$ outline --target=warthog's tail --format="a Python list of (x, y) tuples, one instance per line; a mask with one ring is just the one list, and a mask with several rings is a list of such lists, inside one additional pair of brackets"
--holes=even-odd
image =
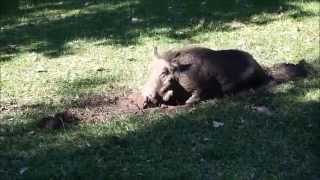
[(300, 60), (298, 64), (285, 63), (281, 63), (273, 65), (272, 67), (267, 67), (269, 68), (264, 67), (265, 70), (271, 79), (273, 81), (277, 83), (281, 83), (285, 82), (299, 78), (304, 78), (308, 75), (307, 64), (305, 61), (306, 60)]

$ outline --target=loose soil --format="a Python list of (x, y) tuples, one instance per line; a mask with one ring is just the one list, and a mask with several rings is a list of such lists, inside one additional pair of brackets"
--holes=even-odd
[(81, 97), (73, 106), (67, 108), (62, 112), (58, 112), (53, 116), (47, 116), (42, 118), (39, 123), (39, 128), (52, 129), (56, 129), (68, 126), (71, 124), (87, 122), (92, 123), (96, 123), (101, 122), (110, 121), (113, 117), (121, 115), (132, 115), (141, 116), (147, 113), (158, 112), (170, 115), (172, 115), (176, 113), (178, 109), (185, 109), (185, 106), (174, 106), (156, 107), (145, 109), (142, 108), (143, 102), (142, 96), (138, 93), (131, 93), (128, 95), (114, 96), (102, 95), (93, 95), (85, 97)]

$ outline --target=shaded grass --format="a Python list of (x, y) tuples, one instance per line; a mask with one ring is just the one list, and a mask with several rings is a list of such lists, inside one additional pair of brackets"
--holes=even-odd
[[(15, 16), (1, 17), (0, 52), (1, 77), (0, 154), (0, 177), (7, 179), (42, 179), (46, 178), (61, 179), (91, 178), (100, 179), (278, 179), (319, 179), (319, 108), (320, 91), (319, 70), (320, 66), (319, 51), (319, 1), (272, 1), (268, 4), (260, 4), (253, 1), (238, 5), (233, 1), (225, 1), (232, 4), (221, 5), (211, 1), (202, 8), (201, 1), (164, 1), (160, 4), (155, 1), (96, 1), (88, 3), (70, 0), (66, 1), (41, 3), (23, 7), (21, 12)], [(149, 60), (153, 46), (159, 46), (160, 51), (181, 46), (196, 45), (219, 49), (235, 48), (250, 52), (263, 65), (270, 65), (281, 62), (297, 63), (302, 58), (317, 69), (307, 79), (286, 83), (274, 89), (274, 94), (255, 95), (248, 97), (227, 97), (218, 101), (214, 100), (198, 105), (193, 111), (180, 113), (174, 117), (152, 114), (141, 117), (120, 115), (109, 122), (97, 124), (85, 124), (55, 131), (38, 130), (37, 123), (41, 117), (53, 114), (66, 108), (73, 99), (84, 94), (117, 93), (139, 88), (147, 78)], [(267, 106), (272, 112), (271, 116), (253, 111), (251, 106)], [(223, 122), (224, 126), (215, 129), (212, 125), (213, 121)]]
[[(1, 31), (0, 41), (3, 47), (12, 44), (17, 45), (19, 50), (25, 52), (37, 52), (49, 57), (58, 57), (62, 55), (69, 49), (66, 44), (75, 40), (82, 39), (104, 40), (109, 44), (118, 44), (126, 46), (139, 43), (141, 37), (158, 35), (168, 37), (175, 40), (188, 39), (205, 31), (229, 31), (233, 28), (225, 24), (233, 21), (237, 21), (247, 24), (267, 24), (281, 17), (277, 17), (277, 14), (288, 16), (294, 18), (300, 18), (316, 16), (317, 12), (313, 11), (307, 11), (301, 7), (297, 1), (287, 1), (283, 0), (275, 1), (246, 1), (240, 2), (232, 0), (222, 1), (196, 1), (190, 0), (182, 2), (160, 1), (162, 2), (154, 1), (141, 0), (137, 1), (97, 1), (87, 4), (80, 1), (63, 1), (55, 3), (40, 4), (37, 6), (32, 6), (23, 11), (20, 16), (13, 18), (12, 17), (2, 18), (0, 23), (3, 27)], [(160, 33), (157, 29), (166, 29)], [(310, 1), (310, 5), (316, 2)]]
[[(249, 97), (228, 97), (222, 100), (203, 103), (191, 112), (182, 112), (173, 117), (151, 114), (145, 117), (119, 117), (107, 124), (86, 124), (74, 127), (70, 129), (57, 131), (45, 131), (37, 129), (32, 124), (26, 125), (21, 124), (2, 126), (2, 143), (7, 145), (2, 148), (2, 170), (4, 177), (23, 177), (29, 179), (49, 177), (59, 178), (97, 178), (126, 179), (130, 178), (139, 179), (200, 179), (204, 177), (227, 179), (246, 179), (250, 178), (267, 179), (307, 179), (319, 176), (317, 166), (319, 159), (317, 153), (319, 149), (319, 123), (317, 119), (319, 115), (319, 83), (316, 79), (294, 83), (294, 88), (285, 90), (274, 95), (255, 96)], [(265, 105), (272, 110), (272, 116), (255, 112), (249, 108), (254, 105)], [(225, 126), (217, 128), (212, 126), (213, 121), (223, 122)], [(305, 94), (310, 91), (318, 94), (312, 99), (308, 99)], [(17, 172), (24, 167), (29, 168), (22, 176)], [(38, 114), (40, 109), (36, 108), (30, 110)], [(305, 89), (310, 86), (314, 86), (318, 89)]]

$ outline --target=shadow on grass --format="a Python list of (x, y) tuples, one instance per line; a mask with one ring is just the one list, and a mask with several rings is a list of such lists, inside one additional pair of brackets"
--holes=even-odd
[[(79, 79), (64, 81), (57, 85), (60, 87), (57, 93), (61, 94), (65, 96), (73, 96), (88, 92), (93, 89), (99, 87), (104, 86), (108, 86), (109, 88), (113, 88), (113, 84), (119, 79), (116, 77), (111, 75), (107, 75), (103, 76), (94, 75), (91, 77), (83, 78)], [(100, 90), (103, 91), (105, 90)]]
[[(108, 179), (249, 179), (306, 179), (319, 178), (317, 166), (319, 162), (319, 128), (320, 104), (319, 100), (304, 100), (307, 92), (316, 92), (320, 87), (318, 76), (312, 76), (309, 82), (297, 81), (292, 88), (283, 90), (272, 95), (267, 93), (257, 96), (245, 97), (241, 96), (227, 97), (219, 101), (211, 101), (197, 106), (196, 110), (183, 112), (172, 117), (154, 114), (143, 117), (134, 116), (116, 119), (104, 124), (87, 124), (76, 126), (66, 130), (46, 131), (35, 128), (34, 124), (15, 124), (1, 127), (0, 173), (5, 179), (20, 178), (34, 179), (41, 178), (73, 179), (79, 177), (83, 178)], [(34, 112), (46, 111), (59, 108), (42, 104), (29, 108), (21, 118), (34, 118)], [(253, 111), (251, 106), (267, 106), (273, 113), (270, 115)], [(222, 127), (214, 128), (213, 121), (225, 123)]]
[[(106, 44), (118, 44), (124, 46), (138, 43), (138, 39), (141, 35), (146, 36), (166, 36), (176, 40), (189, 39), (199, 33), (207, 31), (230, 31), (234, 29), (227, 23), (234, 21), (238, 21), (242, 23), (247, 23), (266, 24), (273, 19), (263, 18), (251, 22), (251, 17), (256, 15), (278, 13), (289, 11), (293, 11), (292, 17), (313, 16), (285, 0), (257, 1), (259, 0), (249, 1), (228, 0), (200, 1), (191, 0), (183, 1), (169, 1), (143, 0), (131, 1), (127, 0), (119, 1), (102, 1), (104, 0), (90, 1), (63, 0), (58, 2), (39, 3), (33, 7), (22, 10), (21, 14), (14, 17), (3, 18), (0, 23), (9, 27), (3, 28), (0, 37), (0, 44), (5, 47), (12, 44), (25, 51), (33, 51), (41, 53), (49, 57), (57, 57), (63, 54), (64, 50), (69, 49), (65, 46), (67, 42), (79, 39), (83, 39), (104, 40)], [(26, 16), (26, 23), (20, 24), (14, 19)], [(50, 11), (54, 15), (48, 14)]]
[[(319, 113), (319, 102), (295, 102), (294, 107), (298, 107), (288, 111), (279, 104), (274, 104), (277, 108), (272, 116), (265, 115), (256, 113), (244, 108), (243, 104), (235, 101), (227, 104), (220, 104), (216, 106), (207, 105), (191, 113), (183, 113), (172, 118), (164, 117), (157, 119), (148, 119), (132, 118), (123, 122), (113, 122), (111, 126), (103, 125), (69, 129), (68, 131), (46, 132), (37, 130), (33, 133), (23, 127), (14, 127), (18, 130), (9, 133), (1, 133), (7, 138), (2, 140), (5, 146), (1, 163), (3, 177), (46, 178), (44, 177), (66, 178), (85, 177), (126, 179), (130, 178), (141, 179), (198, 179), (202, 177), (215, 178), (235, 178), (239, 179), (258, 178), (270, 178), (274, 177), (308, 179), (315, 175), (319, 145), (317, 139), (319, 124), (317, 120)], [(224, 122), (224, 126), (215, 129), (212, 125), (213, 121)], [(29, 168), (23, 175), (19, 175), (19, 170), (25, 167)], [(95, 133), (90, 132), (96, 128), (100, 129)], [(272, 99), (267, 102), (273, 103)], [(117, 130), (113, 128), (117, 126)]]

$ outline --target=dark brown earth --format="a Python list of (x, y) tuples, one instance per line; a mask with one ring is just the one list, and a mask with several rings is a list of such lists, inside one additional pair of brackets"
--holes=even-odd
[(39, 122), (39, 127), (46, 129), (57, 129), (80, 123), (93, 123), (109, 121), (115, 116), (124, 115), (133, 115), (140, 116), (146, 113), (158, 112), (170, 115), (175, 114), (177, 110), (181, 108), (186, 109), (182, 106), (167, 106), (157, 107), (145, 109), (142, 108), (143, 103), (143, 99), (141, 95), (137, 93), (131, 93), (128, 95), (116, 96), (98, 95), (94, 95), (86, 97), (82, 97), (74, 106), (67, 108), (63, 112), (58, 112), (53, 116), (47, 116), (42, 118)]
[(116, 115), (127, 114), (141, 114), (144, 112), (141, 106), (142, 101), (142, 97), (135, 93), (133, 93), (127, 96), (114, 96), (100, 95), (90, 96), (80, 100), (79, 105), (75, 107), (71, 108), (67, 110), (73, 114), (76, 114), (79, 119), (83, 121), (89, 121), (94, 122), (99, 121), (99, 122), (108, 120)]
[(307, 71), (308, 64), (304, 61), (306, 60), (300, 60), (298, 64), (294, 64), (282, 63), (276, 64), (269, 68), (267, 67), (265, 67), (266, 72), (277, 82), (280, 83), (292, 80), (294, 80), (297, 78), (303, 78), (307, 76), (308, 74), (308, 69)]

